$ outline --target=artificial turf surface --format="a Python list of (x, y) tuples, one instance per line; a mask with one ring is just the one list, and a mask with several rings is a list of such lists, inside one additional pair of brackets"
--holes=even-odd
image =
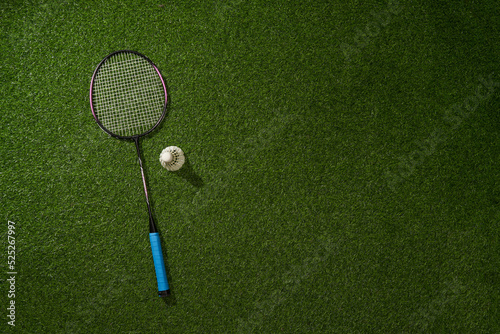
[[(0, 332), (19, 333), (500, 333), (500, 246), (499, 108), (500, 104), (500, 6), (497, 1), (258, 1), (9, 1), (0, 4), (2, 73), (0, 150), (1, 246)], [(154, 212), (161, 235), (172, 297), (159, 299), (148, 237), (148, 219), (134, 143), (110, 138), (93, 122), (88, 95), (91, 74), (103, 56), (120, 49), (133, 49), (150, 57), (162, 72), (169, 89), (168, 115), (158, 130), (142, 141), (143, 157)], [(157, 161), (162, 148), (175, 144), (185, 151), (188, 162), (181, 172), (169, 173)], [(15, 222), (15, 298), (9, 298), (8, 222)], [(15, 327), (7, 324), (10, 301), (15, 300)]]

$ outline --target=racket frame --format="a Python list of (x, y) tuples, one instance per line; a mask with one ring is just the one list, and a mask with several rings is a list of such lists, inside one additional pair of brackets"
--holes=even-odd
[[(161, 247), (160, 239), (153, 216), (148, 194), (146, 178), (144, 172), (139, 142), (139, 138), (148, 134), (155, 130), (165, 117), (168, 99), (167, 89), (161, 73), (154, 63), (146, 56), (138, 52), (130, 50), (120, 50), (111, 53), (104, 58), (97, 66), (93, 73), (90, 86), (90, 105), (94, 119), (102, 130), (111, 136), (120, 139), (129, 140), (133, 140), (135, 144), (139, 161), (149, 217), (149, 233), (158, 287), (158, 292), (160, 297), (164, 297), (170, 295), (170, 291), (164, 262), (163, 253)], [(154, 126), (146, 132), (140, 134), (129, 136), (118, 135), (108, 130), (100, 121), (94, 108), (93, 100), (94, 81), (102, 65), (109, 59), (120, 53), (132, 53), (148, 61), (151, 66), (155, 69), (162, 83), (165, 96), (165, 100), (162, 114)]]

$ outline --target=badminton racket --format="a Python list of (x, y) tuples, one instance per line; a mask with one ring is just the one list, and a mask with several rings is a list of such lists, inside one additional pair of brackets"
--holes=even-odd
[(131, 140), (135, 142), (142, 178), (149, 217), (149, 235), (160, 298), (170, 294), (159, 234), (156, 227), (151, 208), (141, 156), (139, 141), (140, 138), (152, 132), (161, 122), (166, 115), (167, 95), (166, 87), (160, 72), (150, 59), (136, 51), (120, 50), (112, 53), (105, 57), (98, 65), (93, 74), (90, 87), (90, 103), (92, 112), (96, 122), (105, 132), (114, 137), (121, 139)]

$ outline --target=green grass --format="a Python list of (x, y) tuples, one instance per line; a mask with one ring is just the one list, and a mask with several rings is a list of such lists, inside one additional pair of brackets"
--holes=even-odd
[[(500, 163), (499, 109), (500, 105), (500, 8), (496, 1), (358, 1), (167, 1), (10, 1), (0, 4), (2, 73), (0, 152), (1, 242), (4, 256), (0, 259), (1, 333), (408, 333), (500, 333), (499, 293)], [(148, 219), (134, 143), (110, 138), (95, 124), (89, 108), (88, 90), (93, 69), (104, 56), (118, 49), (133, 49), (150, 57), (161, 70), (169, 89), (168, 114), (160, 128), (141, 142), (154, 213), (160, 230), (172, 296), (165, 300), (158, 298), (148, 235)], [(7, 221), (16, 225), (16, 327), (8, 326)], [(168, 173), (157, 160), (162, 149), (173, 144), (184, 149), (189, 162), (181, 172)], [(449, 111), (476, 93), (483, 77), (491, 83), (470, 113)]]

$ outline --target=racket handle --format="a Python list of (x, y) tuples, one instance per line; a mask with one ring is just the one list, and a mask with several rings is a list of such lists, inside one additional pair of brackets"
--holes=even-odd
[(167, 279), (166, 271), (164, 261), (160, 240), (159, 233), (151, 233), (149, 234), (155, 269), (158, 287), (159, 295), (161, 297), (167, 296), (170, 294), (169, 285)]

